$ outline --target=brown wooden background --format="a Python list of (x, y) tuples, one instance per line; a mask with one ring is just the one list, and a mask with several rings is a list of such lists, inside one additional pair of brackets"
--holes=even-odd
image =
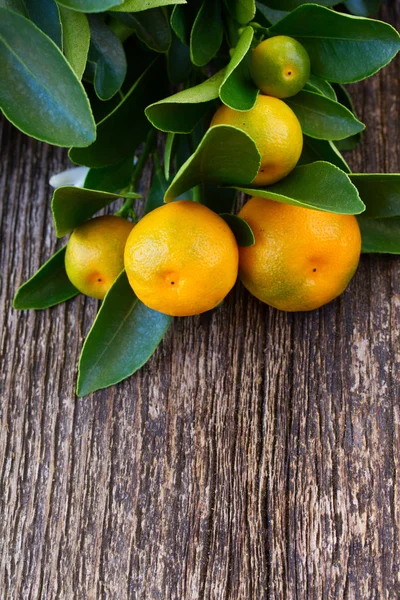
[[(400, 470), (400, 259), (388, 256), (363, 257), (356, 277), (342, 298), (313, 313), (287, 314), (266, 307), (237, 286), (222, 309), (209, 316), (177, 320), (151, 361), (136, 375), (119, 385), (78, 400), (74, 394), (77, 363), (82, 341), (94, 317), (98, 303), (82, 297), (45, 312), (15, 312), (10, 305), (18, 285), (29, 277), (57, 248), (51, 218), (49, 176), (67, 165), (66, 153), (24, 137), (3, 120), (0, 126), (1, 147), (0, 184), (0, 236), (1, 350), (2, 360), (0, 435), (0, 599), (231, 600), (400, 599), (399, 535)], [(371, 80), (353, 87), (357, 109), (368, 127), (363, 144), (349, 158), (353, 171), (400, 171), (400, 59)], [(380, 17), (400, 27), (400, 1), (386, 2)]]

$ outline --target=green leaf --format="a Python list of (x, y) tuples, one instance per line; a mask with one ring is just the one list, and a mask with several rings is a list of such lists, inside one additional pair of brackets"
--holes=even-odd
[(192, 6), (187, 4), (185, 5), (176, 5), (173, 10), (171, 16), (170, 20), (172, 29), (180, 41), (187, 46), (191, 45), (190, 44), (190, 36), (194, 21), (196, 16)]
[(329, 81), (341, 83), (350, 83), (364, 79), (372, 75), (391, 61), (400, 48), (400, 36), (394, 28), (383, 22), (345, 15), (314, 4), (306, 4), (296, 9), (276, 24), (270, 30), (270, 35), (284, 34), (293, 37), (302, 43), (310, 55), (312, 73)]
[(164, 158), (164, 169), (165, 179), (169, 181), (170, 173), (170, 169), (172, 150), (174, 142), (175, 137), (175, 133), (168, 133), (165, 145)]
[(72, 231), (78, 226), (94, 215), (94, 214), (120, 197), (141, 198), (136, 194), (121, 195), (68, 186), (57, 188), (54, 192), (52, 200), (52, 211), (57, 237), (62, 237)]
[(201, 7), (194, 22), (190, 38), (190, 50), (192, 63), (200, 67), (205, 66), (217, 53), (221, 45), (223, 37), (223, 27), (220, 0), (204, 0)]
[(249, 224), (240, 217), (229, 213), (220, 213), (220, 217), (226, 222), (231, 229), (236, 239), (238, 246), (245, 247), (251, 246), (255, 244), (255, 239), (254, 234)]
[(157, 52), (164, 53), (169, 50), (171, 43), (172, 35), (167, 13), (164, 8), (157, 8), (155, 9), (142, 11), (137, 13), (116, 13), (117, 19), (136, 33), (140, 40), (144, 42), (149, 48)]
[(261, 197), (302, 207), (343, 214), (359, 214), (366, 208), (359, 196), (356, 188), (344, 172), (330, 163), (321, 161), (307, 165), (296, 167), (286, 178), (271, 186), (260, 188), (249, 186), (235, 186), (241, 191), (252, 196)]
[(258, 11), (264, 16), (271, 25), (275, 24), (288, 14), (288, 11), (278, 10), (268, 7), (270, 6), (265, 6), (260, 2), (256, 2), (256, 6)]
[(117, 383), (131, 375), (145, 364), (156, 349), (169, 327), (172, 321), (171, 317), (147, 308), (135, 295), (123, 270), (105, 297), (91, 329), (85, 341), (80, 358), (77, 391), (77, 396), (84, 396), (90, 393)]
[(248, 23), (253, 20), (256, 10), (255, 0), (224, 0), (226, 7), (230, 13), (239, 23), (243, 25)]
[[(334, 88), (337, 96), (338, 101), (347, 108), (358, 118), (350, 96), (345, 87), (340, 84), (334, 84)], [(335, 142), (336, 147), (341, 151), (351, 150), (361, 143), (363, 136), (363, 132), (360, 132), (342, 140), (339, 140)]]
[(181, 41), (175, 34), (173, 34), (170, 48), (167, 57), (167, 67), (169, 79), (172, 85), (177, 85), (185, 81), (189, 78), (192, 68), (192, 64), (190, 58), (190, 49), (184, 44)]
[(350, 168), (334, 144), (330, 141), (314, 139), (304, 135), (303, 151), (298, 163), (299, 166), (319, 161), (324, 161), (329, 162), (341, 169), (346, 173), (352, 173)]
[(355, 15), (366, 17), (372, 16), (377, 13), (382, 3), (382, 0), (347, 0), (345, 5), (348, 10)]
[[(302, 5), (308, 4), (307, 0), (265, 0), (265, 3), (268, 3), (268, 6), (274, 9), (278, 9), (282, 11), (292, 11)], [(340, 3), (342, 0), (313, 0), (313, 4), (327, 7), (331, 7)], [(344, 0), (346, 2), (348, 0)]]
[(366, 210), (362, 217), (371, 218), (377, 218), (400, 217), (400, 174), (351, 174), (350, 179), (357, 188), (361, 198), (366, 206)]
[(42, 141), (61, 146), (88, 146), (95, 138), (95, 125), (85, 91), (57, 46), (31, 22), (20, 15), (0, 7), (0, 106), (7, 118), (23, 132)]
[(114, 7), (115, 9), (116, 5), (121, 4), (123, 0), (57, 0), (58, 4), (76, 11), (88, 13), (97, 13), (105, 11)]
[(93, 168), (88, 171), (84, 184), (84, 188), (113, 193), (119, 192), (129, 186), (133, 170), (133, 156), (130, 156), (115, 165), (108, 166), (101, 168)]
[(253, 28), (249, 26), (244, 29), (242, 33), (229, 63), (226, 69), (224, 77), (219, 90), (219, 95), (222, 102), (234, 110), (247, 111), (251, 109), (255, 105), (259, 91), (254, 84), (250, 75), (249, 60), (254, 33)]
[(121, 5), (119, 2), (119, 5), (112, 8), (113, 11), (132, 12), (138, 12), (155, 8), (162, 6), (186, 4), (186, 0), (126, 0)]
[(340, 140), (363, 130), (366, 126), (356, 119), (354, 115), (344, 106), (319, 94), (308, 91), (302, 91), (294, 96), (285, 100), (287, 104), (291, 107), (299, 120), (304, 134), (317, 139), (334, 140)]
[(23, 16), (28, 18), (29, 16), (25, 6), (23, 0), (0, 0), (0, 8), (5, 8), (17, 13)]
[(97, 139), (92, 145), (85, 149), (71, 148), (69, 155), (72, 161), (78, 164), (90, 167), (101, 167), (117, 163), (125, 158), (134, 154), (137, 148), (144, 140), (150, 128), (150, 124), (143, 113), (146, 106), (160, 96), (164, 88), (164, 73), (160, 68), (160, 63), (156, 58), (135, 83), (115, 109), (100, 122), (97, 127)]
[(66, 246), (59, 250), (26, 282), (19, 288), (13, 302), (13, 307), (17, 309), (45, 309), (65, 301), (77, 295), (79, 292), (72, 284), (68, 278), (65, 269), (64, 261)]
[(144, 210), (144, 215), (148, 214), (148, 213), (164, 204), (164, 195), (168, 187), (168, 185), (163, 173), (159, 165), (155, 170), (153, 177), (151, 186), (145, 203)]
[(59, 47), (62, 48), (62, 32), (58, 7), (55, 0), (42, 0), (39, 2), (36, 0), (24, 0), (25, 6), (28, 13), (29, 19)]
[(107, 100), (116, 94), (121, 87), (125, 78), (127, 70), (127, 63), (123, 47), (120, 41), (114, 33), (100, 19), (93, 15), (89, 15), (89, 20), (91, 40), (88, 59), (96, 64), (94, 83), (95, 90), (100, 99)]
[(400, 217), (373, 219), (360, 216), (357, 217), (361, 232), (362, 242), (362, 253), (379, 253), (400, 254)]
[(90, 43), (90, 30), (88, 21), (85, 14), (68, 9), (59, 5), (59, 11), (62, 28), (62, 46), (64, 54), (71, 67), (79, 79), (81, 79), (85, 69)]
[(225, 213), (231, 213), (233, 210), (237, 196), (237, 191), (233, 188), (221, 187), (213, 183), (202, 182), (200, 185), (201, 193), (201, 203), (203, 204), (218, 214)]
[(321, 94), (332, 100), (337, 101), (336, 93), (334, 89), (330, 83), (316, 76), (311, 74), (309, 79), (304, 88), (304, 89), (308, 89), (313, 92)]
[(242, 131), (234, 127), (223, 125), (218, 125), (209, 129), (200, 143), (195, 152), (184, 164), (178, 172), (168, 189), (165, 196), (165, 202), (169, 201), (201, 182), (219, 183), (235, 185), (246, 182), (251, 182), (257, 174), (260, 164), (260, 156), (255, 143), (249, 136)]
[(213, 104), (212, 101), (219, 97), (219, 88), (223, 80), (224, 75), (224, 71), (221, 71), (216, 74), (202, 83), (194, 87), (186, 89), (147, 107), (145, 111), (147, 117), (152, 124), (158, 129), (165, 132), (186, 133), (190, 133), (201, 119), (210, 109)]

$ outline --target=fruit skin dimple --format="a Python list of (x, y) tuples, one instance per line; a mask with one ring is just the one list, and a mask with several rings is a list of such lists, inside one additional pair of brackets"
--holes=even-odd
[(223, 124), (234, 126), (244, 131), (254, 140), (261, 156), (261, 163), (259, 171), (252, 183), (256, 185), (263, 186), (275, 183), (289, 174), (296, 165), (300, 157), (303, 146), (303, 136), (300, 124), (292, 109), (280, 99), (259, 94), (255, 105), (251, 110), (243, 112), (234, 110), (224, 105), (217, 110), (211, 122), (211, 126)]
[(138, 298), (147, 306), (155, 310), (174, 316), (191, 316), (212, 309), (222, 301), (232, 288), (237, 278), (238, 268), (238, 249), (234, 235), (223, 219), (203, 205), (192, 201), (183, 200), (170, 203), (156, 209), (149, 213), (137, 224), (127, 240), (125, 251), (125, 267), (129, 282)]
[(357, 269), (361, 248), (361, 236), (356, 217), (349, 215), (341, 215), (289, 205), (262, 198), (252, 197), (238, 214), (252, 227), (255, 237), (255, 246), (239, 249), (239, 277), (247, 289), (260, 300), (276, 308), (287, 311), (305, 311), (317, 308), (334, 299), (344, 291)]
[(65, 266), (68, 277), (75, 287), (85, 295), (102, 300), (123, 268), (123, 257), (125, 244), (129, 234), (133, 228), (133, 224), (125, 219), (115, 216), (102, 216), (89, 220), (75, 229), (72, 234), (68, 243), (65, 256)]
[(283, 99), (293, 96), (301, 90), (310, 77), (310, 59), (307, 52), (300, 42), (288, 36), (283, 35), (269, 38), (260, 43), (252, 52), (250, 68), (251, 75), (255, 84), (264, 94)]

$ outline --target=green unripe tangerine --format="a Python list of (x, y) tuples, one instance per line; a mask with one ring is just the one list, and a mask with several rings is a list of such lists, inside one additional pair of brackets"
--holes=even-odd
[(250, 69), (252, 78), (255, 84), (264, 94), (282, 99), (290, 97), (298, 93), (309, 79), (310, 73), (310, 59), (307, 52), (300, 42), (288, 36), (276, 36), (263, 41), (253, 50)]

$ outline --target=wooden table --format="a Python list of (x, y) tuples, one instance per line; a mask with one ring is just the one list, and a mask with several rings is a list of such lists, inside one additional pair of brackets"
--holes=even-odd
[[(319, 310), (302, 314), (284, 314), (261, 304), (238, 285), (222, 308), (211, 315), (177, 320), (153, 358), (139, 373), (117, 386), (77, 400), (73, 392), (81, 344), (95, 315), (98, 302), (82, 297), (44, 312), (15, 312), (10, 305), (15, 291), (58, 247), (51, 219), (49, 177), (67, 165), (66, 153), (24, 137), (3, 119), (1, 126), (0, 211), (2, 402), (0, 425), (0, 600), (23, 599), (246, 600), (399, 599), (400, 470), (400, 258), (385, 256), (365, 256), (351, 285), (342, 297)], [(363, 144), (348, 159), (355, 172), (400, 171), (400, 114), (399, 59), (370, 81), (353, 86), (357, 110), (368, 127)], [(399, 2), (387, 2), (380, 17), (400, 27)]]

